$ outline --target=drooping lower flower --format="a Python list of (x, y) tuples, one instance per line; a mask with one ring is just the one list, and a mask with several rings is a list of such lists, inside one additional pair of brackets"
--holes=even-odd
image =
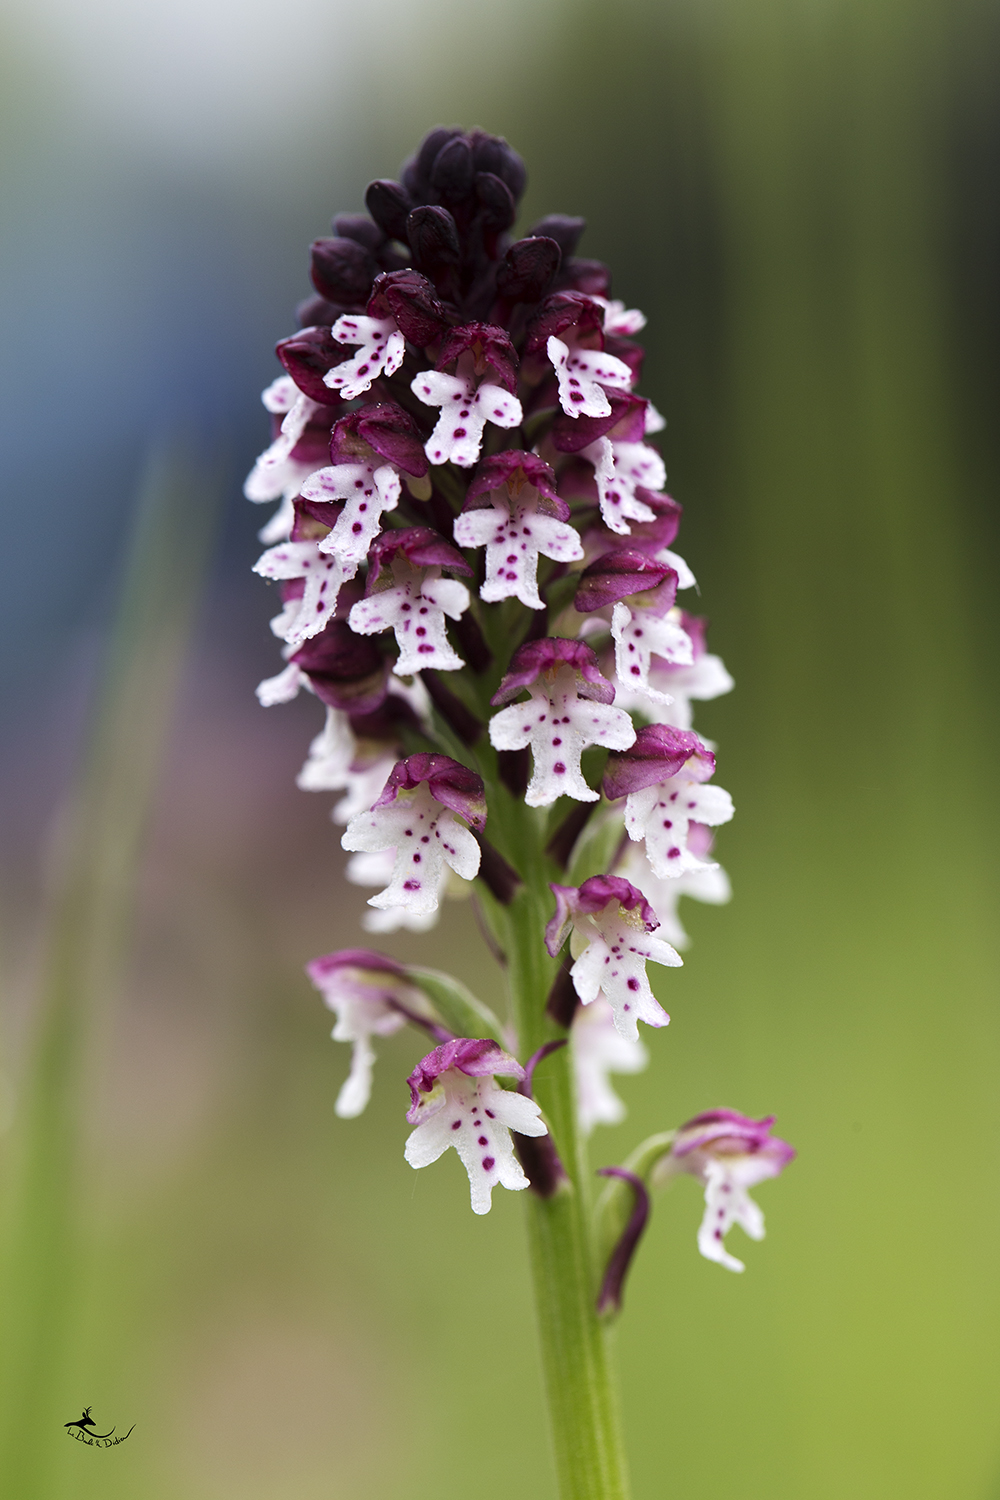
[(660, 924), (640, 890), (618, 876), (595, 876), (585, 880), (579, 888), (552, 884), (557, 909), (546, 929), (546, 946), (554, 958), (571, 932), (572, 981), (582, 1005), (592, 1004), (601, 994), (610, 1002), (619, 1034), (630, 1041), (638, 1039), (638, 1019), (656, 1028), (668, 1025), (669, 1018), (652, 994), (645, 968), (649, 960), (671, 967), (682, 966), (682, 959), (670, 945), (651, 935)]
[(492, 703), (501, 705), (526, 687), (530, 700), (504, 708), (490, 720), (491, 743), (499, 750), (519, 750), (531, 745), (535, 769), (524, 799), (529, 807), (548, 806), (563, 794), (581, 801), (597, 801), (599, 794), (586, 784), (579, 760), (584, 749), (591, 745), (625, 749), (635, 740), (635, 729), (629, 716), (613, 706), (614, 688), (599, 672), (595, 653), (583, 643), (554, 637), (529, 642), (518, 649)]
[(697, 1177), (705, 1187), (705, 1213), (697, 1236), (700, 1254), (735, 1272), (743, 1272), (745, 1265), (725, 1250), (724, 1238), (732, 1224), (739, 1224), (752, 1240), (764, 1238), (764, 1217), (759, 1207), (749, 1196), (749, 1190), (768, 1178), (778, 1176), (797, 1154), (788, 1143), (770, 1134), (774, 1116), (756, 1121), (736, 1111), (721, 1109), (702, 1113), (679, 1128), (670, 1151), (653, 1167), (653, 1185), (662, 1185), (681, 1172)]
[(393, 1035), (413, 1016), (430, 1020), (430, 1011), (423, 993), (407, 980), (405, 968), (387, 956), (365, 949), (345, 949), (314, 959), (306, 967), (307, 974), (337, 1019), (332, 1035), (334, 1040), (352, 1043), (353, 1049), (350, 1074), (340, 1091), (335, 1108), (341, 1118), (353, 1118), (361, 1113), (369, 1100), (375, 1056), (371, 1038)]
[(601, 995), (592, 1004), (578, 1007), (573, 1019), (571, 1034), (580, 1130), (589, 1136), (597, 1124), (617, 1124), (625, 1118), (627, 1109), (610, 1084), (609, 1073), (633, 1074), (643, 1070), (648, 1064), (648, 1053), (641, 1041), (625, 1038), (618, 1030), (611, 1004)]
[(405, 1160), (416, 1169), (437, 1161), (450, 1146), (455, 1148), (469, 1175), (472, 1210), (479, 1215), (489, 1212), (493, 1187), (500, 1185), (512, 1190), (523, 1190), (530, 1185), (514, 1154), (510, 1131), (531, 1137), (548, 1134), (537, 1103), (521, 1094), (504, 1089), (495, 1081), (497, 1077), (524, 1078), (525, 1069), (494, 1041), (458, 1039), (437, 1046), (417, 1067), (408, 1080), (413, 1102), (406, 1118), (415, 1128), (406, 1142)]
[(392, 877), (386, 888), (368, 901), (375, 908), (402, 907), (417, 915), (436, 911), (444, 863), (464, 880), (474, 880), (480, 865), (480, 848), (468, 827), (456, 821), (456, 814), (478, 832), (486, 825), (486, 804), (482, 778), (445, 755), (417, 754), (399, 762), (393, 769), (381, 795), (369, 810), (352, 818), (342, 839), (342, 847), (349, 851), (376, 852), (390, 848), (396, 851)]

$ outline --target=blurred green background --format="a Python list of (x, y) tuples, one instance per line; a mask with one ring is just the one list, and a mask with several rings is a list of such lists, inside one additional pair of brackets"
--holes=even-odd
[[(717, 1104), (776, 1116), (801, 1158), (760, 1196), (770, 1231), (737, 1278), (697, 1257), (698, 1192), (687, 1182), (660, 1200), (630, 1285), (617, 1343), (637, 1500), (1000, 1498), (1000, 1129), (996, 987), (996, 640), (1000, 14), (984, 0), (736, 0), (464, 6), (446, 0), (367, 6), (123, 0), (9, 0), (2, 19), (5, 501), (2, 1083), (5, 1281), (3, 1494), (89, 1500), (441, 1500), (552, 1495), (518, 1199), (474, 1220), (456, 1160), (416, 1175), (402, 1163), (404, 1082), (420, 1044), (405, 1036), (382, 1045), (373, 1104), (360, 1121), (337, 1122), (332, 1106), (348, 1061), (300, 967), (311, 955), (356, 941), (364, 893), (341, 884), (337, 831), (293, 779), (320, 718), (315, 701), (261, 712), (251, 689), (274, 665), (270, 594), (249, 574), (260, 517), (238, 490), (267, 429), (257, 398), (306, 282), (306, 244), (440, 121), (503, 132), (526, 158), (530, 179), (522, 223), (556, 210), (588, 217), (583, 252), (611, 262), (617, 294), (650, 315), (645, 390), (665, 413), (670, 490), (686, 506), (681, 540), (737, 691), (699, 714), (739, 813), (717, 845), (736, 894), (726, 910), (685, 904), (693, 949), (657, 986), (673, 1017), (645, 1074), (621, 1083), (630, 1118), (594, 1139), (595, 1161), (619, 1160), (639, 1138)], [(387, 943), (399, 956), (452, 968), (493, 1000), (467, 907), (450, 905), (437, 931)], [(68, 1443), (62, 1428), (85, 1405), (133, 1437), (109, 1453)], [(98, 687), (128, 547), (146, 570), (119, 617), (110, 686)], [(94, 701), (106, 726), (84, 764)]]

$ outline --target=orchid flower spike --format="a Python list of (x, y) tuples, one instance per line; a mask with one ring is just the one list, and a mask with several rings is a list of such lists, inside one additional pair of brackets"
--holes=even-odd
[(721, 1109), (702, 1113), (679, 1128), (670, 1151), (653, 1167), (652, 1184), (661, 1186), (682, 1171), (698, 1178), (705, 1186), (705, 1212), (698, 1234), (698, 1249), (703, 1256), (735, 1272), (743, 1272), (745, 1265), (725, 1250), (724, 1237), (735, 1222), (755, 1241), (764, 1238), (764, 1217), (758, 1206), (749, 1196), (749, 1190), (766, 1179), (778, 1176), (797, 1154), (788, 1143), (770, 1134), (774, 1116), (756, 1121), (736, 1111)]
[(609, 758), (602, 788), (610, 801), (626, 796), (625, 824), (630, 840), (645, 841), (646, 856), (657, 878), (674, 878), (711, 869), (713, 865), (700, 857), (689, 836), (693, 825), (717, 826), (730, 820), (734, 812), (731, 796), (721, 788), (705, 784), (715, 771), (715, 757), (694, 734), (660, 724), (642, 726), (632, 747)]
[(370, 1097), (375, 1056), (371, 1038), (391, 1036), (411, 1019), (432, 1021), (429, 1005), (421, 991), (408, 981), (404, 967), (385, 955), (366, 949), (345, 949), (312, 960), (306, 967), (307, 974), (337, 1019), (332, 1034), (334, 1041), (352, 1043), (353, 1049), (350, 1074), (339, 1093), (335, 1108), (340, 1118), (354, 1118), (362, 1113)]
[(516, 1192), (530, 1185), (513, 1152), (511, 1130), (530, 1137), (548, 1134), (538, 1104), (521, 1094), (503, 1089), (496, 1081), (496, 1077), (525, 1078), (525, 1069), (493, 1040), (455, 1039), (436, 1048), (424, 1058), (408, 1079), (413, 1104), (406, 1117), (415, 1128), (406, 1142), (405, 1159), (413, 1168), (422, 1168), (439, 1159), (450, 1146), (455, 1148), (469, 1175), (472, 1210), (481, 1215), (490, 1211), (492, 1190), (498, 1184)]
[[(344, 850), (374, 852), (389, 849), (396, 850), (391, 879), (385, 889), (368, 901), (370, 906), (382, 909), (401, 907), (416, 915), (436, 912), (444, 864), (465, 880), (473, 881), (480, 867), (480, 848), (470, 829), (481, 831), (487, 821), (484, 783), (479, 776), (448, 757), (436, 754), (416, 754), (395, 765), (380, 796), (370, 809), (352, 818), (341, 841)], [(456, 816), (463, 818), (468, 827), (456, 821)]]
[(598, 793), (588, 786), (581, 771), (581, 754), (589, 744), (624, 749), (633, 743), (636, 731), (629, 716), (613, 706), (614, 688), (599, 672), (594, 651), (582, 642), (551, 638), (527, 642), (517, 650), (492, 704), (504, 704), (525, 688), (530, 700), (504, 708), (489, 721), (490, 742), (499, 750), (533, 749), (534, 771), (524, 799), (529, 807), (548, 806), (563, 794), (584, 802), (598, 800)]
[(555, 958), (570, 932), (573, 964), (569, 974), (582, 1005), (592, 1004), (602, 993), (610, 1003), (619, 1035), (628, 1040), (638, 1040), (637, 1020), (658, 1028), (667, 1025), (670, 1020), (653, 996), (645, 968), (649, 960), (671, 967), (682, 966), (682, 959), (670, 945), (652, 935), (659, 923), (640, 890), (618, 876), (593, 876), (577, 888), (552, 884), (557, 910), (546, 927), (545, 940), (549, 953)]

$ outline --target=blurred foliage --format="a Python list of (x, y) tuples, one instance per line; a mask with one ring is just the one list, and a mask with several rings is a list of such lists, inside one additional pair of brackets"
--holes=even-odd
[[(594, 1141), (596, 1160), (620, 1160), (637, 1140), (715, 1104), (775, 1114), (801, 1159), (761, 1195), (770, 1233), (738, 1278), (699, 1260), (693, 1243), (701, 1206), (689, 1182), (659, 1200), (626, 1297), (619, 1346), (636, 1496), (990, 1500), (1000, 1489), (998, 1280), (988, 1249), (997, 1232), (996, 801), (988, 743), (995, 719), (997, 398), (996, 9), (976, 0), (711, 0), (522, 12), (522, 61), (491, 68), (488, 18), (428, 27), (420, 63), (337, 147), (358, 175), (347, 200), (290, 212), (287, 237), (331, 210), (357, 207), (367, 177), (387, 174), (428, 125), (455, 120), (504, 132), (532, 171), (525, 222), (547, 210), (586, 214), (584, 252), (612, 262), (618, 293), (650, 314), (645, 389), (665, 412), (671, 489), (687, 508), (681, 538), (737, 691), (699, 714), (739, 813), (718, 844), (736, 891), (731, 908), (686, 910), (694, 943), (683, 970), (659, 982), (673, 1019), (643, 1076), (622, 1081), (630, 1119)], [(355, 941), (364, 896), (339, 884), (340, 854), (322, 802), (290, 787), (314, 720), (314, 703), (258, 714), (236, 629), (258, 631), (267, 671), (266, 603), (244, 605), (223, 576), (211, 594), (174, 734), (140, 894), (142, 919), (132, 975), (82, 1116), (72, 1345), (39, 1426), (61, 1450), (50, 1496), (199, 1500), (499, 1496), (551, 1493), (518, 1203), (511, 1194), (474, 1220), (455, 1161), (415, 1175), (402, 1164), (404, 1078), (420, 1041), (399, 1037), (382, 1046), (372, 1108), (359, 1122), (336, 1122), (332, 1105), (347, 1064), (298, 968), (312, 954)], [(454, 906), (435, 932), (386, 945), (413, 961), (451, 969), (493, 1004), (499, 1000), (465, 907)], [(84, 1404), (136, 1433), (111, 1454), (67, 1446), (61, 1426)], [(299, 296), (298, 260), (274, 267), (266, 275)], [(241, 550), (256, 523), (243, 509)]]

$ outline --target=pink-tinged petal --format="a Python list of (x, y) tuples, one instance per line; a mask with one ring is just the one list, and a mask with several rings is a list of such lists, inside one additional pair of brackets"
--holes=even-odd
[(316, 402), (325, 405), (339, 407), (341, 398), (329, 388), (324, 379), (328, 372), (344, 359), (344, 351), (334, 338), (330, 327), (307, 327), (291, 337), (279, 341), (274, 352), (299, 390)]
[(604, 795), (611, 801), (676, 776), (686, 765), (691, 778), (699, 781), (708, 779), (715, 771), (715, 757), (693, 732), (680, 730), (664, 724), (641, 726), (633, 745), (627, 751), (610, 754), (603, 782)]
[(394, 402), (384, 402), (365, 405), (338, 421), (333, 430), (330, 447), (334, 462), (351, 462), (368, 455), (370, 450), (408, 474), (421, 477), (427, 473), (428, 463), (423, 447), (423, 435), (412, 417)]
[(368, 593), (372, 592), (383, 568), (398, 557), (405, 558), (414, 568), (431, 567), (443, 567), (471, 576), (472, 570), (460, 553), (437, 532), (428, 527), (408, 527), (384, 533), (372, 544), (369, 556), (370, 567)]
[(595, 652), (582, 641), (559, 638), (545, 638), (525, 643), (515, 652), (508, 670), (491, 702), (495, 706), (506, 703), (524, 688), (530, 688), (544, 674), (557, 672), (563, 666), (569, 666), (577, 676), (579, 696), (608, 704), (614, 702), (614, 688), (600, 672)]
[(421, 1060), (408, 1078), (412, 1104), (406, 1118), (413, 1122), (421, 1102), (421, 1095), (429, 1093), (435, 1086), (442, 1074), (454, 1069), (470, 1077), (506, 1076), (520, 1080), (525, 1076), (523, 1066), (494, 1040), (483, 1040), (456, 1038), (435, 1048)]
[(574, 608), (580, 613), (592, 612), (637, 594), (645, 594), (666, 583), (666, 590), (660, 589), (653, 602), (655, 608), (669, 609), (673, 605), (677, 583), (677, 575), (671, 567), (640, 551), (622, 549), (609, 551), (599, 557), (582, 573), (574, 601)]
[(613, 390), (608, 392), (610, 414), (600, 417), (569, 417), (564, 414), (557, 416), (553, 424), (552, 439), (556, 450), (566, 453), (576, 453), (605, 437), (626, 442), (641, 440), (645, 429), (645, 400), (632, 394)]
[(562, 520), (569, 520), (569, 509), (556, 493), (554, 472), (549, 464), (535, 454), (517, 449), (509, 449), (482, 460), (470, 481), (463, 507), (466, 511), (472, 508), (472, 502), (478, 497), (510, 486), (515, 496), (524, 485), (532, 487), (558, 507), (554, 512)]
[(397, 762), (375, 807), (385, 806), (395, 801), (399, 792), (410, 790), (426, 782), (434, 799), (466, 819), (472, 828), (481, 831), (485, 828), (487, 813), (484, 783), (479, 775), (444, 754), (419, 753)]
[(457, 361), (464, 355), (471, 354), (474, 374), (480, 378), (490, 372), (506, 391), (512, 394), (516, 391), (518, 359), (508, 333), (501, 327), (480, 323), (471, 323), (451, 329), (442, 343), (437, 362), (438, 371)]

